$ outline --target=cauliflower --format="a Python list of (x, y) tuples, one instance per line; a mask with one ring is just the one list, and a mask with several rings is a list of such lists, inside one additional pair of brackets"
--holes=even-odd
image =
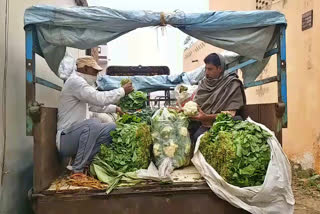
[(176, 151), (178, 147), (178, 145), (174, 142), (172, 141), (174, 140), (170, 140), (169, 143), (169, 145), (163, 148), (163, 150), (166, 156), (172, 158), (173, 158)]
[(170, 126), (165, 126), (161, 131), (161, 136), (164, 138), (169, 138), (170, 134), (173, 130), (174, 129)]
[(187, 137), (188, 133), (188, 129), (185, 127), (181, 127), (179, 131), (179, 134), (182, 136)]
[(160, 134), (158, 132), (154, 132), (151, 134), (152, 138), (153, 141), (159, 138), (160, 136)]
[(198, 107), (197, 103), (193, 102), (194, 101), (190, 101), (186, 103), (182, 109), (183, 110), (185, 115), (189, 116), (193, 116), (197, 115), (198, 111)]
[(155, 157), (156, 155), (156, 157), (161, 155), (161, 148), (160, 144), (157, 143), (153, 145), (153, 151)]
[(187, 144), (189, 143), (185, 144), (185, 154), (189, 154), (190, 153), (191, 145), (192, 144)]

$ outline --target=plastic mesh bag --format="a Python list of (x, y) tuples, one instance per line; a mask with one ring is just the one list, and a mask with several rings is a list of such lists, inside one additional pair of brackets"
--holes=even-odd
[(178, 113), (174, 110), (165, 108), (161, 108), (156, 112), (152, 118), (152, 126), (153, 152), (155, 159), (157, 165), (159, 170), (159, 175), (162, 177), (166, 177), (170, 176), (171, 172), (176, 168), (189, 165), (190, 161), (190, 154), (191, 142), (190, 137), (188, 131), (188, 121), (185, 115), (181, 113)]

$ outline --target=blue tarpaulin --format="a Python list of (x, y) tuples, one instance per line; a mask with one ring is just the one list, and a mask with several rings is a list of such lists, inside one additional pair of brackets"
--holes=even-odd
[(265, 52), (275, 46), (275, 35), (279, 33), (279, 29), (276, 25), (286, 25), (286, 21), (284, 15), (276, 11), (221, 11), (201, 13), (185, 13), (180, 11), (166, 14), (166, 13), (146, 11), (129, 11), (117, 10), (104, 7), (81, 7), (61, 8), (45, 5), (29, 7), (25, 12), (24, 22), (25, 28), (32, 27), (36, 34), (35, 41), (35, 50), (39, 55), (43, 56), (52, 70), (57, 74), (58, 68), (61, 61), (65, 55), (66, 47), (72, 47), (82, 49), (92, 48), (98, 45), (104, 44), (118, 37), (135, 29), (143, 27), (156, 26), (167, 24), (177, 28), (187, 34), (217, 47), (234, 52), (243, 57), (250, 58), (258, 60), (256, 67), (260, 63), (264, 64), (263, 60)]

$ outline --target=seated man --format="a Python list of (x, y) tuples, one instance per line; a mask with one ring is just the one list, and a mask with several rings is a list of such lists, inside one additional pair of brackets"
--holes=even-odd
[(197, 93), (194, 100), (199, 106), (199, 114), (196, 116), (190, 118), (199, 123), (194, 123), (191, 132), (192, 141), (195, 143), (198, 137), (205, 132), (210, 129), (218, 113), (225, 112), (231, 114), (234, 118), (237, 114), (237, 111), (246, 104), (246, 99), (243, 85), (235, 73), (229, 74), (224, 74), (225, 68), (225, 62), (224, 57), (220, 55), (215, 53), (211, 53), (204, 59), (206, 76), (199, 84)]
[(90, 105), (90, 111), (110, 113), (121, 112), (122, 109), (113, 104), (119, 103), (120, 98), (133, 91), (133, 87), (130, 83), (125, 85), (121, 88), (110, 91), (102, 92), (98, 91), (92, 86), (95, 81), (97, 75), (102, 69), (96, 62), (93, 57), (84, 57), (77, 60), (77, 72), (72, 73), (65, 83), (59, 98), (57, 133), (56, 141), (58, 150), (61, 155), (67, 157), (71, 157), (75, 156), (75, 158), (72, 166), (68, 168), (74, 172), (83, 172), (83, 170), (90, 162), (96, 153), (99, 152), (101, 143), (106, 144), (111, 143), (111, 139), (110, 132), (116, 128), (115, 123), (101, 123), (95, 119), (89, 119), (89, 114), (88, 105)]

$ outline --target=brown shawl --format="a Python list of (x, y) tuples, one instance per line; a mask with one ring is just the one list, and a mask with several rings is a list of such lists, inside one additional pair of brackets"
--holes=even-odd
[(236, 74), (228, 74), (224, 76), (224, 75), (217, 79), (209, 79), (205, 77), (199, 84), (197, 93), (195, 97), (195, 101), (201, 108), (206, 114), (214, 114), (223, 111), (239, 110), (243, 106), (246, 104), (246, 99), (243, 85)]

